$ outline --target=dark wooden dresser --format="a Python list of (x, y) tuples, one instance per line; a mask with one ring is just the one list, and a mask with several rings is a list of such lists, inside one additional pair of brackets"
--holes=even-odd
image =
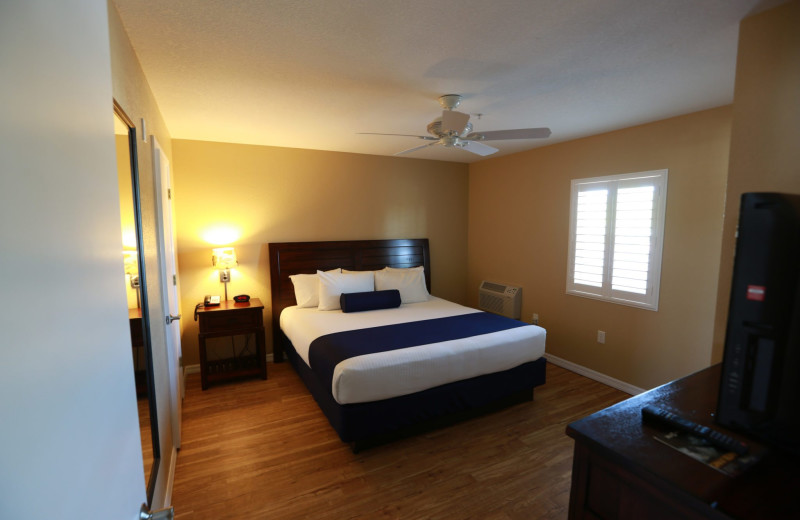
[(760, 462), (739, 476), (730, 477), (654, 439), (653, 434), (661, 430), (648, 424), (642, 424), (641, 409), (645, 404), (666, 408), (686, 418), (748, 442), (753, 450), (765, 450), (762, 445), (715, 424), (713, 418), (716, 406), (720, 374), (720, 364), (639, 395), (571, 424), (567, 428), (567, 434), (575, 440), (569, 519), (637, 519), (657, 520), (676, 519), (800, 519), (800, 461), (792, 461), (781, 453), (768, 451)]

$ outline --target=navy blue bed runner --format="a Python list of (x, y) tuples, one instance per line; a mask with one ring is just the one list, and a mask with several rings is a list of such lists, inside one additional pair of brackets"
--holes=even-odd
[(489, 313), (481, 312), (454, 316), (339, 332), (322, 336), (311, 342), (309, 349), (309, 364), (328, 390), (332, 388), (333, 373), (337, 364), (346, 359), (357, 356), (476, 336), (529, 325), (523, 322)]

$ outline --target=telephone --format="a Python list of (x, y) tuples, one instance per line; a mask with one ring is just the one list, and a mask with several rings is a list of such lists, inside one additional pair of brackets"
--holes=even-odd
[(220, 296), (205, 295), (203, 302), (196, 304), (194, 314), (194, 321), (198, 321), (198, 312), (201, 307), (205, 307), (220, 306)]

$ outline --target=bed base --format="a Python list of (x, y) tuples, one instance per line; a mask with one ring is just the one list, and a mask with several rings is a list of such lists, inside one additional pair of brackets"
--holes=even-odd
[(373, 446), (457, 422), (461, 420), (514, 404), (532, 399), (534, 387), (544, 384), (546, 362), (544, 357), (506, 371), (490, 374), (448, 384), (413, 394), (375, 402), (340, 405), (333, 399), (330, 387), (325, 388), (295, 350), (280, 328), (280, 313), (286, 306), (295, 305), (294, 289), (289, 277), (294, 274), (309, 273), (338, 267), (351, 270), (375, 270), (388, 266), (398, 268), (424, 266), (427, 290), (431, 291), (431, 271), (429, 243), (427, 239), (393, 239), (381, 240), (269, 243), (273, 351), (275, 363), (282, 361), (284, 351), (342, 441), (351, 444), (354, 452)]
[(342, 441), (350, 444), (354, 453), (376, 446), (436, 429), (533, 399), (533, 389), (545, 382), (546, 359), (542, 358), (505, 371), (489, 374), (451, 383), (417, 393), (374, 402), (341, 405), (334, 400), (329, 389), (324, 388), (316, 376), (297, 353), (286, 336), (281, 332), (284, 351), (295, 370), (304, 382), (321, 409)]

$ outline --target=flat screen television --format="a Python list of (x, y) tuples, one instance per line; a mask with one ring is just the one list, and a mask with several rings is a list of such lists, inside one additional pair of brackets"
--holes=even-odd
[(800, 455), (800, 195), (769, 193), (745, 193), (742, 197), (721, 379), (716, 419), (720, 425), (743, 433), (792, 454)]

